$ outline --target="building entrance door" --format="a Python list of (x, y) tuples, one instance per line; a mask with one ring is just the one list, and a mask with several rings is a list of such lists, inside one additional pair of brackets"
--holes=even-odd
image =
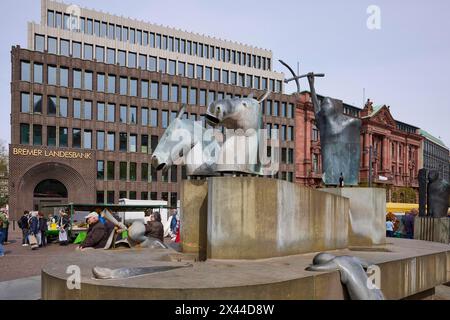
[(68, 199), (68, 195), (67, 188), (60, 181), (52, 179), (46, 179), (37, 184), (34, 190), (33, 197), (33, 210), (37, 210), (42, 211), (45, 215), (54, 214), (54, 208), (44, 208), (42, 206), (59, 204), (59, 203), (63, 204), (67, 203)]

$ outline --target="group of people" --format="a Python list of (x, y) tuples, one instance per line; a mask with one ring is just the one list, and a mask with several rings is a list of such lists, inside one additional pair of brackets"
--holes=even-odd
[(396, 233), (405, 238), (413, 239), (414, 235), (414, 222), (415, 218), (418, 214), (418, 209), (412, 209), (404, 214), (401, 219), (397, 218), (398, 217), (391, 212), (387, 213), (386, 218), (386, 237), (394, 237)]
[(33, 251), (40, 247), (44, 247), (48, 244), (47, 233), (49, 226), (49, 221), (57, 224), (57, 228), (59, 231), (59, 241), (60, 245), (67, 245), (68, 241), (67, 233), (68, 233), (70, 225), (70, 219), (68, 215), (65, 211), (61, 210), (59, 217), (50, 217), (47, 219), (43, 213), (39, 211), (25, 211), (18, 221), (18, 225), (22, 232), (22, 246), (30, 246)]

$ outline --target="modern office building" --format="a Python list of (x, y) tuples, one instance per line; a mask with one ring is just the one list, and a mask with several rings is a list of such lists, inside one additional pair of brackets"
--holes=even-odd
[(243, 97), (255, 92), (256, 97), (269, 89), (274, 90), (264, 105), (264, 122), (267, 128), (279, 129), (281, 164), (276, 178), (294, 181), (295, 96), (283, 94), (283, 74), (272, 71), (272, 53), (266, 50), (134, 20), (45, 0), (42, 3), (41, 24), (29, 23), (28, 49), (12, 47), (10, 176), (9, 185), (11, 214), (19, 216), (23, 210), (39, 209), (42, 205), (68, 202), (97, 203), (117, 203), (120, 198), (143, 199), (164, 199), (174, 206), (180, 195), (180, 181), (187, 178), (184, 167), (173, 166), (167, 173), (157, 172), (150, 165), (151, 154), (169, 123), (177, 114), (182, 104), (187, 104), (187, 117), (205, 122), (202, 115), (211, 101), (228, 97)]
[(421, 129), (420, 133), (423, 138), (422, 150), (421, 159), (424, 169), (437, 170), (439, 173), (441, 178), (445, 179), (446, 181), (450, 181), (449, 166), (449, 149), (444, 143), (441, 139), (435, 137), (426, 131)]

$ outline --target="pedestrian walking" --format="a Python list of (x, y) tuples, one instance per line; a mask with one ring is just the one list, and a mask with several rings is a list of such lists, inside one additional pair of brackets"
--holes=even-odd
[(394, 231), (394, 223), (388, 218), (386, 218), (386, 236), (389, 237), (393, 237)]
[(1, 239), (0, 240), (0, 244), (3, 245), (4, 245), (7, 232), (7, 227), (9, 223), (8, 220), (8, 218), (5, 212), (4, 211), (0, 211), (0, 229), (2, 233)]
[(41, 212), (39, 212), (39, 227), (41, 236), (41, 240), (40, 247), (45, 247), (47, 244), (47, 235), (46, 235), (48, 228), (47, 218), (45, 218), (44, 214)]
[(68, 233), (70, 226), (70, 219), (68, 215), (65, 211), (61, 210), (60, 213), (60, 219), (58, 224), (59, 236), (59, 241), (60, 245), (64, 245), (63, 246), (68, 244)]
[(8, 239), (8, 233), (10, 224), (9, 219), (9, 215), (7, 211), (6, 210), (2, 210), (3, 214), (6, 220), (4, 226), (3, 225), (4, 233), (4, 237), (3, 244), (9, 244)]
[(29, 211), (24, 211), (23, 215), (22, 216), (18, 221), (18, 225), (19, 227), (22, 231), (22, 246), (28, 246), (29, 244), (28, 238), (29, 232)]
[(39, 246), (39, 239), (40, 235), (38, 213), (37, 211), (33, 211), (29, 220), (30, 229), (29, 232), (29, 236), (28, 236), (32, 251), (38, 248)]

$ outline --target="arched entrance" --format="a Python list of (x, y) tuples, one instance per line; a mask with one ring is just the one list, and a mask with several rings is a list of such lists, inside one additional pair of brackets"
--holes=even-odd
[(66, 187), (63, 183), (56, 179), (45, 179), (38, 183), (34, 189), (33, 194), (33, 210), (40, 210), (46, 213), (52, 213), (52, 209), (41, 208), (46, 205), (51, 205), (63, 203), (67, 203), (68, 197), (68, 192)]

